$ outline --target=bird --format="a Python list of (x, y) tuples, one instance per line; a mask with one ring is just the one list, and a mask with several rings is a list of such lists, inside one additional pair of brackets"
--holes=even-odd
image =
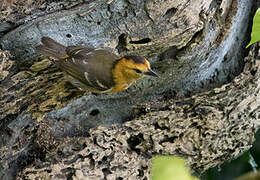
[(41, 45), (39, 45), (35, 48), (37, 53), (38, 54), (54, 58), (55, 63), (66, 75), (69, 82), (73, 85), (77, 87), (81, 90), (83, 90), (95, 93), (114, 93), (125, 90), (138, 80), (146, 76), (151, 76), (158, 77), (158, 74), (154, 71), (151, 68), (149, 61), (145, 58), (141, 56), (133, 55), (128, 55), (120, 57), (115, 54), (104, 49), (88, 47), (89, 46), (74, 45), (76, 46), (65, 46), (61, 44), (49, 37), (41, 37)]

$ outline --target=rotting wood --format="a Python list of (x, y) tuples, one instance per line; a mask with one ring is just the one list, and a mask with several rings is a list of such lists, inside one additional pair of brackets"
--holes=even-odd
[[(250, 147), (254, 139), (254, 133), (259, 127), (259, 60), (252, 58), (259, 56), (259, 46), (255, 46), (246, 60), (246, 67), (243, 73), (232, 82), (217, 89), (198, 94), (196, 92), (212, 87), (219, 86), (229, 81), (243, 69), (247, 27), (249, 16), (253, 2), (239, 0), (225, 6), (225, 0), (218, 4), (214, 1), (194, 1), (195, 5), (188, 1), (176, 1), (166, 10), (160, 1), (128, 1), (119, 0), (108, 3), (104, 1), (94, 1), (102, 11), (89, 12), (76, 18), (93, 18), (90, 23), (90, 27), (96, 27), (99, 23), (103, 28), (102, 22), (98, 23), (104, 11), (109, 11), (112, 22), (119, 23), (115, 30), (106, 29), (105, 36), (101, 33), (94, 36), (84, 36), (85, 44), (99, 45), (109, 47), (122, 54), (134, 52), (150, 57), (154, 68), (161, 73), (161, 78), (156, 80), (146, 79), (127, 91), (113, 95), (103, 95), (97, 96), (87, 93), (79, 92), (64, 80), (63, 74), (47, 59), (27, 60), (18, 58), (16, 53), (27, 53), (23, 51), (9, 50), (17, 57), (13, 59), (8, 52), (1, 51), (0, 55), (1, 59), (0, 73), (1, 83), (0, 89), (1, 149), (1, 155), (0, 174), (4, 177), (14, 177), (18, 172), (20, 177), (26, 177), (30, 179), (41, 177), (47, 178), (77, 176), (75, 177), (91, 176), (95, 178), (132, 177), (136, 179), (145, 177), (149, 178), (152, 154), (177, 154), (187, 158), (193, 170), (201, 172), (241, 153)], [(30, 40), (23, 29), (27, 30), (35, 25), (33, 21), (5, 35), (1, 40), (3, 48), (8, 48), (8, 44), (29, 49), (24, 43), (29, 42), (33, 45), (37, 44), (38, 35)], [(55, 39), (68, 43), (83, 43), (79, 37), (69, 40), (65, 38), (67, 32), (58, 33), (53, 27)], [(79, 7), (73, 8), (38, 18), (46, 22), (50, 16), (76, 12)], [(122, 21), (126, 11), (137, 17), (134, 22)], [(167, 34), (169, 29), (182, 35), (171, 38)], [(27, 40), (11, 39), (7, 37), (16, 37), (17, 33)], [(191, 97), (183, 99), (183, 95), (195, 95)], [(43, 23), (40, 29), (44, 29), (48, 23)], [(131, 24), (132, 29), (120, 23)], [(61, 23), (59, 28), (68, 27)], [(158, 28), (150, 28), (153, 23)], [(85, 173), (84, 168), (91, 169)], [(165, 28), (161, 29), (166, 21)], [(199, 7), (194, 11), (193, 7)]]

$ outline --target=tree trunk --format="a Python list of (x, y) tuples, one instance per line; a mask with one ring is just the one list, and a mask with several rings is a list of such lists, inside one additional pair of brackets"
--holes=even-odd
[[(251, 0), (216, 1), (212, 0), (185, 1), (139, 0), (115, 0), (109, 1), (101, 0), (78, 3), (73, 1), (51, 3), (39, 1), (35, 4), (30, 4), (29, 16), (22, 11), (12, 11), (15, 6), (3, 4), (11, 10), (0, 26), (0, 42), (2, 50), (9, 50), (0, 52), (0, 96), (1, 142), (0, 140), (2, 173), (3, 178), (15, 177), (33, 179), (44, 177), (48, 179), (75, 177), (79, 178), (108, 179), (138, 179), (149, 178), (152, 154), (166, 154), (179, 155), (187, 158), (192, 170), (201, 173), (211, 167), (221, 164), (226, 160), (234, 158), (251, 147), (254, 140), (254, 134), (259, 127), (260, 119), (259, 44), (252, 47), (248, 56), (245, 48), (249, 34), (248, 28), (254, 11), (259, 4)], [(95, 95), (79, 92), (66, 81), (60, 71), (47, 59), (43, 59), (35, 56), (34, 47), (38, 44), (42, 36), (49, 36), (66, 45), (84, 44), (96, 47), (105, 47), (121, 55), (134, 53), (145, 56), (152, 62), (153, 69), (160, 73), (160, 78), (142, 80), (125, 92), (109, 95)], [(14, 18), (13, 13), (19, 14)]]

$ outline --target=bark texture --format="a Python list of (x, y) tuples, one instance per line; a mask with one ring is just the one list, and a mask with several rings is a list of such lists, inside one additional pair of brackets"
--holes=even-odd
[[(0, 116), (1, 138), (0, 142), (1, 154), (0, 175), (6, 179), (13, 177), (32, 179), (42, 178), (51, 179), (66, 178), (91, 179), (140, 179), (149, 178), (152, 154), (172, 154), (186, 157), (192, 169), (199, 173), (235, 157), (249, 148), (254, 140), (254, 133), (259, 127), (259, 109), (260, 105), (259, 88), (259, 44), (252, 48), (248, 57), (244, 58), (246, 52), (245, 48), (248, 38), (248, 26), (255, 7), (258, 6), (256, 1), (248, 0), (218, 1), (200, 0), (196, 1), (128, 0), (102, 0), (78, 2), (73, 1), (52, 3), (39, 1), (41, 6), (32, 6), (31, 15), (25, 15), (23, 11), (18, 11), (19, 24), (13, 23), (15, 16), (10, 12), (0, 25), (0, 33), (4, 34), (0, 39), (1, 48), (8, 51), (0, 51)], [(149, 57), (153, 66), (162, 76), (158, 79), (146, 79), (138, 83), (127, 91), (111, 95), (92, 95), (88, 93), (79, 92), (65, 80), (62, 73), (47, 59), (36, 57), (33, 50), (42, 36), (49, 36), (66, 45), (84, 44), (96, 47), (105, 47), (121, 55), (133, 53)], [(241, 74), (228, 84), (221, 85), (232, 80), (237, 74)], [(185, 98), (188, 94), (193, 96)]]
[[(260, 126), (260, 91), (260, 73), (259, 69), (260, 63), (259, 43), (250, 53), (246, 59), (247, 63), (243, 73), (236, 78), (230, 83), (210, 91), (192, 96), (191, 98), (146, 104), (146, 113), (138, 118), (120, 125), (113, 125), (109, 127), (100, 126), (96, 128), (92, 128), (86, 137), (68, 138), (55, 139), (53, 132), (53, 125), (50, 125), (51, 121), (47, 118), (42, 120), (37, 129), (34, 145), (42, 151), (36, 153), (37, 160), (19, 174), (19, 178), (35, 179), (39, 178), (54, 179), (71, 177), (81, 179), (89, 178), (90, 179), (114, 179), (118, 178), (129, 179), (138, 179), (149, 178), (149, 174), (151, 166), (152, 154), (169, 154), (178, 155), (187, 158), (190, 167), (195, 171), (200, 173), (211, 167), (222, 164), (225, 161), (236, 157), (243, 152), (250, 148), (254, 140), (254, 134)], [(45, 157), (37, 157), (43, 153)], [(64, 123), (60, 128), (63, 128)]]

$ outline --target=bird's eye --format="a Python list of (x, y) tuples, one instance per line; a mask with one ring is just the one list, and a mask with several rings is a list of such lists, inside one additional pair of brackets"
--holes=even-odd
[(133, 69), (137, 72), (135, 73), (141, 74), (142, 72), (142, 71), (138, 69)]

